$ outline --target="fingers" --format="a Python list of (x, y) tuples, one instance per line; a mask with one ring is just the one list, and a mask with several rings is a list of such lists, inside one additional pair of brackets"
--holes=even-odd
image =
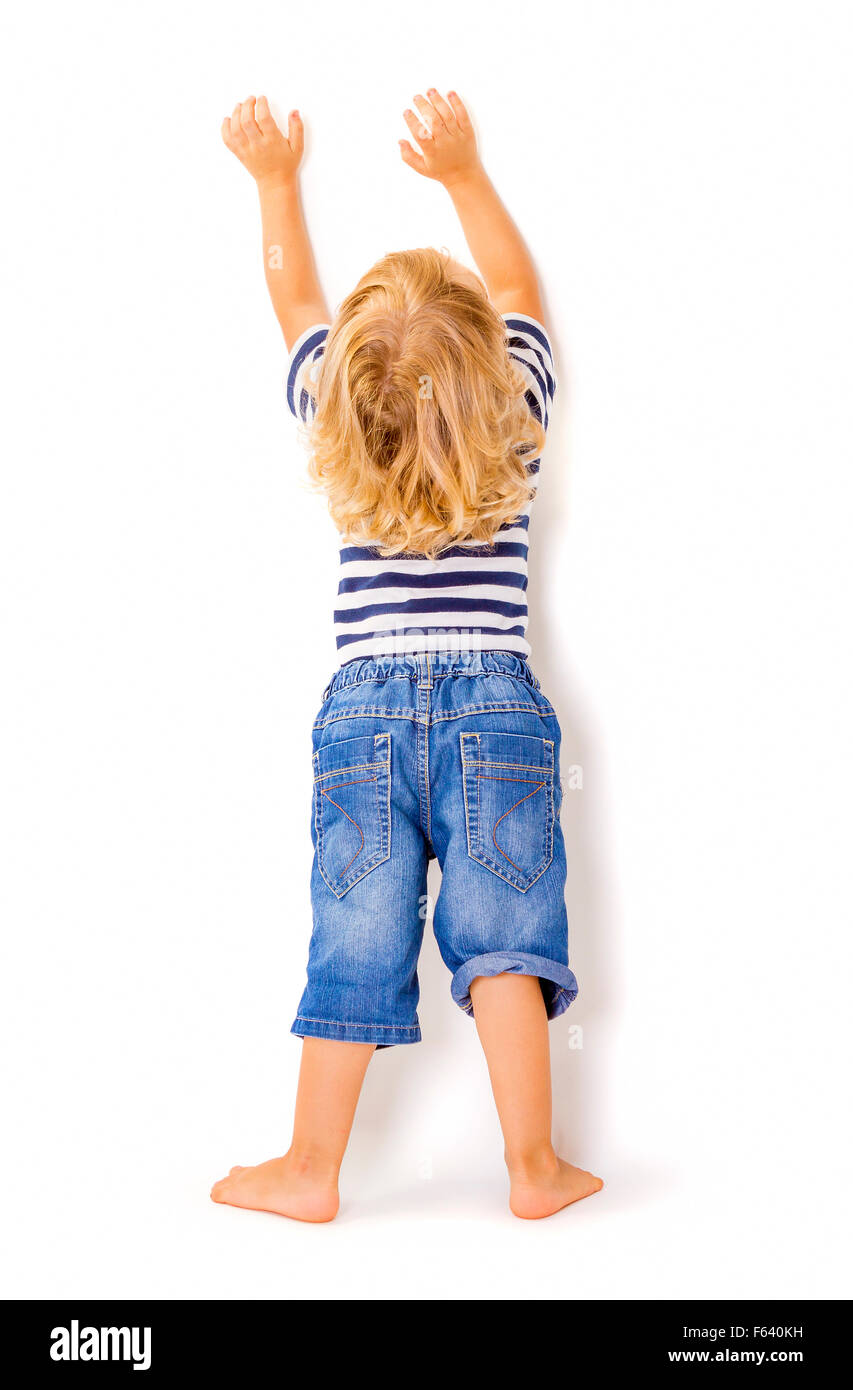
[(448, 95), (448, 100), (452, 108), (455, 119), (461, 131), (465, 133), (469, 132), (471, 128), (470, 118), (464, 105), (458, 95), (455, 91), (450, 91)]
[(261, 140), (261, 131), (255, 119), (255, 97), (249, 97), (242, 104), (240, 110), (240, 125), (244, 135), (250, 144)]
[(408, 140), (400, 140), (399, 144), (401, 156), (403, 160), (409, 167), (422, 174), (426, 174), (426, 163), (422, 155), (416, 152)]
[(472, 129), (465, 107), (455, 92), (450, 92), (446, 100), (435, 87), (429, 87), (426, 97), (419, 93), (413, 99), (415, 110), (408, 108), (403, 113), (409, 132), (420, 147), (420, 153), (406, 140), (399, 141), (402, 160), (418, 172), (433, 178), (442, 178), (473, 160), (476, 154)]
[[(250, 150), (284, 138), (270, 110), (267, 98), (263, 95), (257, 98), (250, 97), (235, 106), (231, 116), (223, 121), (221, 129), (222, 138), (229, 149), (242, 157), (247, 155)], [(304, 146), (304, 127), (298, 111), (294, 110), (289, 113), (287, 137), (293, 153), (301, 157)]]
[(230, 147), (235, 150), (245, 147), (247, 141), (241, 125), (241, 113), (242, 107), (239, 102), (235, 107), (229, 120), (230, 134)]
[(426, 143), (431, 139), (430, 131), (419, 119), (412, 110), (407, 108), (404, 112), (404, 118), (411, 134), (415, 140), (423, 146)]
[(264, 137), (278, 133), (278, 127), (270, 111), (267, 99), (263, 94), (255, 101), (255, 121)]
[(452, 109), (448, 103), (435, 88), (427, 88), (427, 95), (444, 126), (450, 131), (454, 130), (456, 125), (455, 117)]
[(414, 102), (423, 123), (433, 137), (443, 130), (443, 123), (440, 116), (431, 103), (419, 94), (414, 97)]
[(304, 147), (304, 128), (301, 116), (298, 110), (294, 110), (289, 113), (288, 120), (288, 140), (292, 150), (297, 156), (301, 157)]

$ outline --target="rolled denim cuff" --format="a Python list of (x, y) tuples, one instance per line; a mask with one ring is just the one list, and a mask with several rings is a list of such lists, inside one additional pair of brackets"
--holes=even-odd
[(451, 994), (456, 1003), (469, 1015), (473, 1016), (470, 988), (472, 980), (478, 976), (491, 977), (504, 973), (539, 976), (549, 1021), (565, 1012), (577, 996), (578, 984), (573, 972), (564, 964), (547, 958), (521, 952), (493, 952), (474, 957), (456, 971), (451, 982)]

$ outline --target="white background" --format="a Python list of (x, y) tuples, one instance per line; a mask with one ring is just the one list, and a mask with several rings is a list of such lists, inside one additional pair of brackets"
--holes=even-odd
[[(2, 533), (3, 1291), (7, 1296), (519, 1298), (849, 1295), (849, 1088), (850, 628), (851, 10), (844, 3), (733, 0), (390, 4), (50, 3), (4, 11), (4, 408)], [(335, 660), (331, 623), (337, 545), (322, 500), (310, 494), (281, 388), (285, 353), (264, 293), (255, 190), (218, 139), (222, 116), (251, 91), (304, 111), (310, 138), (303, 186), (320, 265), (332, 304), (382, 252), (413, 244), (465, 249), (445, 194), (398, 162), (402, 108), (426, 85), (457, 86), (476, 116), (485, 157), (542, 269), (562, 386), (532, 534), (532, 660), (564, 723), (566, 761), (583, 764), (584, 790), (566, 795), (573, 957), (582, 997), (552, 1029), (557, 1132), (567, 1157), (604, 1174), (605, 1192), (546, 1223), (520, 1224), (508, 1214), (499, 1134), (473, 1026), (454, 1006), (431, 938), (422, 957), (422, 1045), (384, 1052), (373, 1061), (344, 1174), (341, 1218), (322, 1229), (212, 1206), (208, 1186), (231, 1167), (284, 1151), (300, 1047), (288, 1032), (302, 986), (309, 927), (310, 725)]]

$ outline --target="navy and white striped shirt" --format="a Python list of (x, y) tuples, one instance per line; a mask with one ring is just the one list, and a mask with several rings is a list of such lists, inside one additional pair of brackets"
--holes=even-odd
[[(411, 554), (384, 558), (373, 548), (344, 543), (340, 552), (340, 578), (335, 619), (336, 642), (341, 663), (358, 658), (428, 651), (507, 650), (526, 657), (531, 652), (527, 637), (528, 532), (530, 503), (516, 520), (502, 527), (492, 546), (470, 541), (449, 548), (434, 560)], [(535, 320), (523, 314), (505, 315), (508, 351), (526, 379), (526, 399), (533, 414), (546, 430), (555, 389), (552, 351), (546, 330)], [(297, 341), (290, 356), (286, 388), (288, 405), (295, 416), (310, 426), (316, 406), (307, 379), (317, 376), (330, 326), (320, 325), (308, 329)], [(527, 462), (532, 488), (537, 486), (540, 461), (539, 456)]]

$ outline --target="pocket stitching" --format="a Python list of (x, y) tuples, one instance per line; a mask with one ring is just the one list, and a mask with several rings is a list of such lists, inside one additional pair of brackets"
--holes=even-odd
[(328, 772), (316, 774), (314, 778), (315, 782), (319, 782), (331, 777), (348, 773), (362, 771), (372, 771), (379, 767), (383, 767), (387, 764), (374, 762), (369, 764), (362, 764), (333, 769)]
[[(520, 805), (546, 786), (545, 782), (541, 781), (529, 792), (521, 798), (502, 815), (495, 824), (492, 830), (492, 836), (493, 842), (498, 850), (503, 856), (522, 877), (526, 877), (523, 870), (507, 855), (498, 842), (496, 836), (496, 831), (502, 820), (508, 816)], [(545, 855), (547, 842), (547, 817), (548, 811), (546, 794), (546, 833), (543, 842), (543, 856)], [(528, 779), (493, 778), (488, 780), (517, 781), (526, 782)], [(482, 775), (478, 774), (478, 782)]]
[[(323, 774), (315, 777), (315, 825), (317, 836), (316, 858), (319, 871), (324, 882), (337, 899), (341, 899), (364, 877), (391, 857), (391, 778), (390, 733), (374, 735), (374, 747), (377, 752), (382, 745), (385, 757), (376, 759), (375, 763), (335, 769), (333, 773)], [(377, 811), (379, 822), (379, 845), (376, 852), (359, 870), (355, 877), (350, 876), (342, 882), (339, 875), (336, 887), (325, 871), (323, 850), (324, 840), (323, 822), (320, 810), (322, 796), (326, 794), (326, 790), (317, 785), (324, 777), (369, 769), (375, 770), (375, 776), (359, 780), (364, 782), (373, 781), (376, 787)], [(379, 783), (380, 776), (386, 779), (386, 807), (384, 817)], [(319, 767), (320, 749), (312, 757)], [(361, 848), (345, 868), (349, 868), (361, 852)], [(361, 827), (350, 817), (346, 817), (352, 821), (363, 835)]]
[[(338, 808), (351, 823), (355, 825), (359, 832), (361, 839), (361, 843), (359, 848), (338, 876), (340, 882), (358, 857), (364, 847), (364, 831), (357, 821), (346, 812), (344, 808), (331, 797), (327, 789), (320, 789), (321, 796), (326, 796), (329, 801)], [(331, 790), (335, 790), (341, 787), (364, 784), (370, 781), (376, 782), (376, 778), (367, 778), (345, 783), (336, 784)]]
[[(465, 757), (465, 740), (476, 739), (478, 752), (480, 747), (479, 733), (460, 733), (460, 746), (463, 775), (463, 797), (465, 805), (466, 834), (469, 857), (521, 893), (525, 893), (544, 873), (553, 861), (554, 821), (554, 801), (553, 790), (555, 767), (553, 740), (541, 739), (542, 745), (548, 749), (549, 765), (535, 769), (516, 764), (504, 764)], [(508, 876), (497, 862), (493, 862), (486, 847), (481, 845), (480, 780), (528, 781), (526, 778), (498, 778), (478, 769), (495, 766), (534, 772), (546, 795), (545, 830), (542, 849), (543, 862), (533, 877), (525, 875), (501, 849), (495, 840), (496, 847), (507, 862), (518, 873), (520, 881)], [(474, 807), (469, 800), (469, 780), (472, 776), (475, 781), (476, 801)], [(472, 822), (476, 846), (472, 848)]]

